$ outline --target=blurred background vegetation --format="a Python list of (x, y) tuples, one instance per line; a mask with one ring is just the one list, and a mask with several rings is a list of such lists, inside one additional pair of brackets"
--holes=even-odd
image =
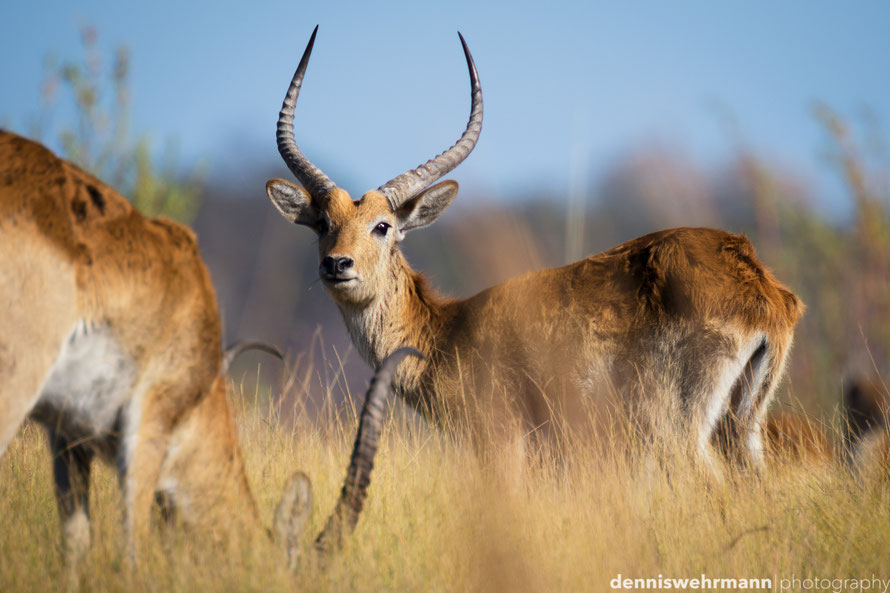
[(89, 171), (128, 197), (139, 210), (150, 216), (162, 215), (187, 224), (192, 223), (201, 203), (206, 168), (200, 165), (190, 170), (180, 169), (175, 142), (168, 141), (162, 162), (157, 162), (153, 155), (152, 141), (148, 136), (134, 137), (130, 129), (130, 98), (128, 88), (130, 65), (129, 50), (124, 46), (117, 47), (111, 56), (104, 55), (98, 46), (98, 31), (89, 25), (81, 28), (82, 55), (75, 61), (60, 61), (52, 54), (45, 59), (45, 78), (41, 90), (42, 105), (39, 112), (28, 125), (28, 134), (33, 138), (43, 141), (61, 102), (69, 102), (73, 105), (74, 123), (61, 128), (59, 143), (63, 148), (63, 156)]
[[(817, 415), (829, 415), (839, 402), (844, 379), (886, 373), (890, 367), (890, 221), (888, 217), (890, 170), (879, 122), (868, 116), (851, 118), (819, 103), (812, 108), (813, 123), (823, 129), (824, 164), (844, 180), (853, 217), (835, 221), (816, 206), (806, 182), (745, 147), (743, 130), (728, 125), (727, 144), (734, 147), (733, 156), (717, 167), (706, 167), (684, 156), (676, 145), (644, 145), (625, 155), (591, 183), (574, 183), (569, 195), (538, 193), (497, 200), (465, 192), (435, 226), (410, 234), (403, 246), (408, 259), (445, 293), (465, 296), (524, 272), (564, 264), (645, 233), (672, 226), (712, 226), (746, 234), (754, 241), (761, 259), (806, 302), (808, 310), (797, 332), (788, 379), (779, 393), (783, 405), (801, 405)], [(224, 317), (227, 340), (258, 338), (285, 346), (293, 357), (335, 361), (346, 370), (320, 369), (345, 382), (343, 392), (360, 392), (368, 372), (351, 346), (338, 313), (317, 281), (315, 240), (311, 231), (288, 224), (273, 209), (264, 194), (264, 183), (270, 176), (291, 177), (281, 162), (247, 163), (223, 178), (207, 178), (205, 166), (181, 167), (173, 140), (161, 151), (154, 150), (150, 137), (133, 137), (128, 127), (128, 51), (122, 47), (107, 57), (97, 49), (95, 29), (83, 28), (83, 58), (72, 63), (48, 59), (43, 106), (26, 132), (41, 140), (61, 101), (73, 101), (77, 119), (61, 134), (65, 155), (125, 194), (146, 214), (167, 216), (193, 226), (216, 285)], [(333, 379), (330, 375), (318, 383), (320, 390)]]

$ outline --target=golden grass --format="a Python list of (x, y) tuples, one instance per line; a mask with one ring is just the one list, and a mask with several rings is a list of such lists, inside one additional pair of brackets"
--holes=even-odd
[[(614, 577), (696, 577), (704, 573), (713, 578), (890, 577), (890, 497), (884, 489), (861, 485), (840, 466), (804, 468), (789, 464), (775, 467), (763, 478), (741, 477), (716, 486), (683, 471), (651, 471), (622, 454), (608, 461), (582, 456), (558, 464), (542, 460), (528, 464), (519, 480), (503, 480), (503, 473), (479, 461), (460, 438), (444, 437), (423, 427), (396, 405), (381, 442), (367, 507), (345, 549), (331, 557), (324, 567), (306, 561), (296, 577), (287, 571), (283, 553), (265, 540), (228, 548), (208, 543), (189, 530), (157, 527), (145, 559), (137, 571), (129, 569), (123, 553), (121, 499), (113, 470), (95, 463), (91, 495), (93, 546), (79, 581), (72, 581), (60, 553), (60, 538), (52, 486), (51, 461), (40, 429), (26, 424), (0, 463), (0, 591), (46, 591), (73, 587), (88, 591), (441, 591), (602, 591)], [(267, 526), (286, 478), (298, 468), (312, 477), (315, 497), (310, 539), (317, 533), (335, 503), (354, 435), (355, 411), (351, 409), (312, 422), (302, 413), (286, 429), (279, 410), (258, 398), (236, 398), (242, 446), (252, 485)]]

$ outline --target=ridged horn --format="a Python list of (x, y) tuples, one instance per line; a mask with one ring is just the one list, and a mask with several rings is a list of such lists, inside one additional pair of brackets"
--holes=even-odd
[(408, 355), (425, 358), (418, 350), (410, 347), (403, 347), (390, 354), (383, 362), (371, 381), (360, 417), (359, 425), (349, 466), (337, 505), (315, 542), (316, 549), (323, 554), (340, 547), (342, 540), (354, 530), (365, 500), (383, 421), (384, 405), (391, 390), (391, 385), (397, 366)]
[(326, 175), (305, 157), (295, 142), (293, 125), (295, 108), (301, 86), (313, 47), (318, 27), (316, 25), (293, 77), (283, 102), (279, 115), (276, 137), (279, 151), (285, 163), (308, 192), (312, 196), (322, 197), (336, 186)]
[(467, 127), (459, 139), (452, 147), (425, 163), (389, 181), (378, 188), (387, 198), (391, 209), (394, 211), (412, 197), (457, 167), (473, 150), (481, 131), (483, 115), (483, 104), (481, 87), (476, 67), (471, 54), (462, 35), (458, 32), (469, 70), (471, 85), (471, 112)]
[(240, 341), (229, 345), (226, 349), (223, 355), (221, 370), (223, 374), (227, 373), (235, 359), (244, 352), (250, 350), (256, 350), (265, 352), (274, 356), (280, 360), (283, 360), (283, 356), (277, 348), (269, 344), (257, 341), (251, 342), (240, 342)]

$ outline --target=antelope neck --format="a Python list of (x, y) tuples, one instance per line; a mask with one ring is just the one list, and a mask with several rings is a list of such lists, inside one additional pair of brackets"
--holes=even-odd
[[(426, 277), (413, 271), (400, 252), (396, 251), (389, 286), (367, 304), (337, 303), (352, 340), (366, 362), (373, 367), (378, 367), (387, 356), (402, 346), (416, 347), (429, 361), (437, 348), (437, 337), (443, 331), (447, 318), (446, 308), (449, 302), (427, 286)], [(417, 389), (428, 362), (417, 360), (415, 364), (401, 364), (394, 381), (398, 391), (403, 394)]]

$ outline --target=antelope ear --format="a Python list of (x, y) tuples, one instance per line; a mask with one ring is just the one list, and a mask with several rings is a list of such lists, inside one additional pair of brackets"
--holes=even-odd
[(289, 568), (294, 572), (298, 567), (302, 550), (303, 532), (311, 514), (312, 500), (311, 483), (308, 477), (301, 472), (296, 472), (287, 482), (275, 512), (273, 527), (274, 536), (279, 545), (283, 546), (287, 554)]
[(294, 223), (313, 227), (317, 224), (319, 216), (317, 209), (313, 206), (311, 197), (305, 189), (288, 181), (276, 178), (268, 181), (266, 185), (267, 194), (275, 206), (284, 218)]
[(434, 222), (454, 200), (458, 191), (458, 183), (452, 180), (448, 180), (437, 184), (425, 190), (399, 207), (396, 212), (400, 231), (406, 231), (426, 226)]

